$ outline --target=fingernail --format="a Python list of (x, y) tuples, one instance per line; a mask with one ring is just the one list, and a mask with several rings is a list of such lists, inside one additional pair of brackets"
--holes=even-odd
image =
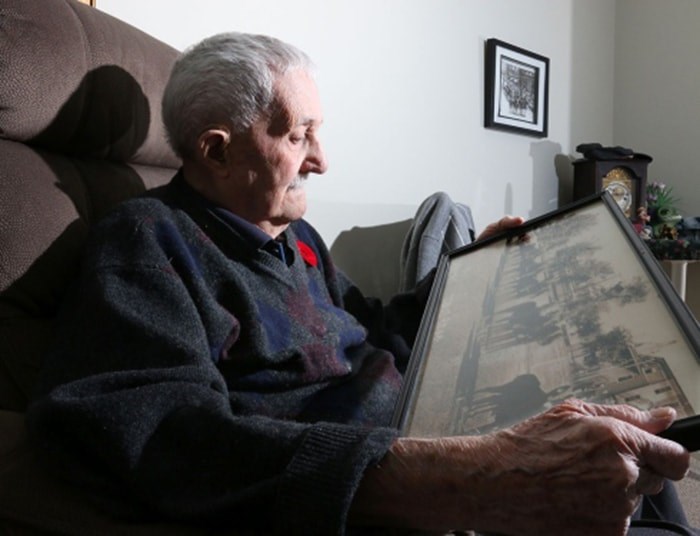
[(675, 412), (672, 408), (668, 407), (660, 407), (658, 408), (654, 408), (649, 411), (651, 417), (655, 420), (666, 420), (670, 418), (675, 418)]

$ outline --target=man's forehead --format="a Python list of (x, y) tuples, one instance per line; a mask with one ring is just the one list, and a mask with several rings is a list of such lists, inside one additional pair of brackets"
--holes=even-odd
[(280, 129), (288, 130), (299, 126), (318, 127), (323, 123), (323, 118), (319, 95), (315, 82), (309, 73), (301, 69), (296, 69), (286, 73), (278, 78), (275, 84), (275, 96), (270, 123), (270, 130), (280, 134)]

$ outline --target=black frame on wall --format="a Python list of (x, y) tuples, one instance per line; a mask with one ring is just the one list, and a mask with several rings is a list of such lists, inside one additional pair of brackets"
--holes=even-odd
[(485, 43), (485, 127), (539, 137), (546, 137), (548, 132), (548, 105), (549, 59), (545, 57), (491, 37)]

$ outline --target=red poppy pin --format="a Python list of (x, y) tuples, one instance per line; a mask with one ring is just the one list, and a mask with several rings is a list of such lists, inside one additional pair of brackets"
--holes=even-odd
[(313, 250), (306, 244), (300, 240), (297, 240), (297, 246), (304, 261), (310, 266), (315, 268), (318, 264), (318, 260)]

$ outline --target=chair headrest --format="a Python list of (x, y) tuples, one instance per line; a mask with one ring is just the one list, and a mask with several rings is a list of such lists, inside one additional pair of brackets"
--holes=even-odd
[(0, 7), (0, 137), (61, 153), (158, 166), (177, 167), (180, 163), (166, 142), (160, 114), (161, 96), (178, 50), (105, 13), (73, 0), (4, 0)]

